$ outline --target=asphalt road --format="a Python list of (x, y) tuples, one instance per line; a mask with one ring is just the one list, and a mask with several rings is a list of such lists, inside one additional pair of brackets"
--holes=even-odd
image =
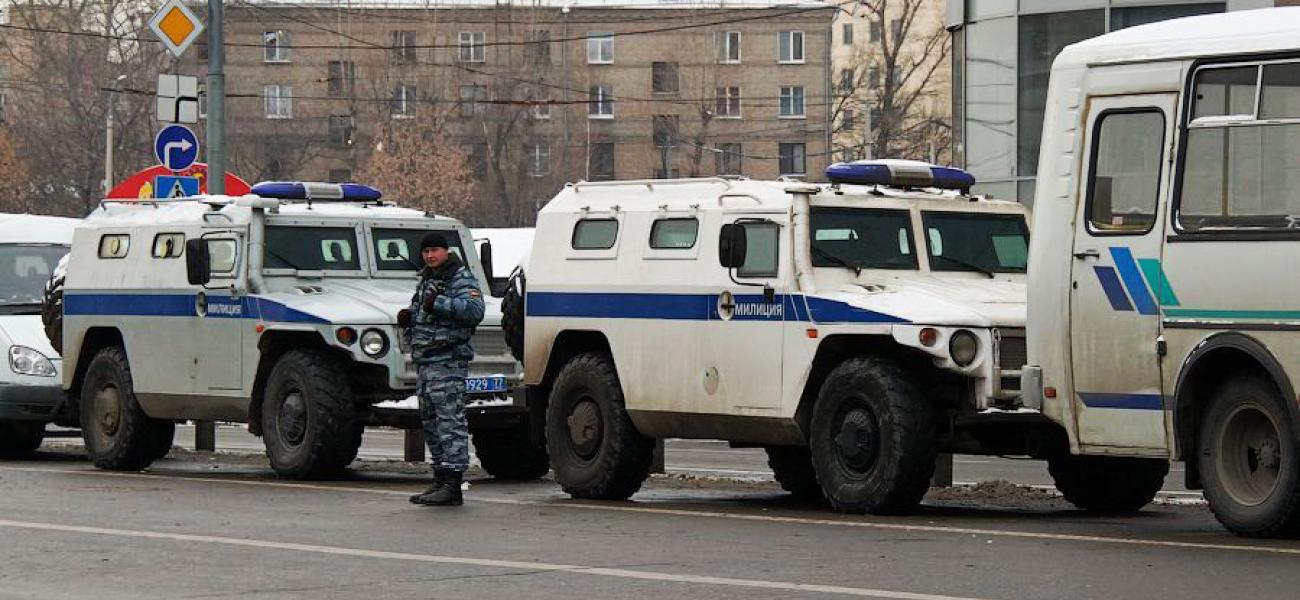
[(899, 517), (848, 515), (792, 504), (768, 482), (686, 480), (679, 476), (654, 477), (631, 502), (580, 502), (567, 499), (550, 480), (518, 485), (474, 479), (465, 507), (436, 509), (410, 505), (405, 497), (424, 486), (423, 468), (395, 461), (362, 461), (347, 480), (311, 483), (276, 481), (261, 456), (178, 452), (142, 473), (98, 472), (70, 445), (28, 460), (0, 462), (0, 598), (341, 598), (361, 596), (391, 598), (780, 598), (863, 597), (912, 599), (1209, 598), (1294, 598), (1300, 582), (1300, 541), (1249, 541), (1226, 534), (1202, 505), (1158, 504), (1137, 516), (1101, 518), (1084, 515), (1044, 492), (1016, 488), (981, 494), (978, 489), (933, 490), (919, 515)]

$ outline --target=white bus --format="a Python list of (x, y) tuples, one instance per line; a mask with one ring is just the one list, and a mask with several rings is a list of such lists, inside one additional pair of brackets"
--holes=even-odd
[(1283, 536), (1300, 530), (1300, 408), (1295, 391), (1300, 378), (1300, 73), (1300, 8), (1279, 8), (1180, 19), (1118, 31), (1065, 48), (1052, 68), (1037, 184), (1029, 277), (1027, 393), (1041, 393), (1044, 413), (1067, 429), (1072, 454), (1097, 487), (1140, 486), (1150, 461), (1185, 460), (1188, 488), (1202, 488), (1216, 517), (1231, 531), (1248, 536)]

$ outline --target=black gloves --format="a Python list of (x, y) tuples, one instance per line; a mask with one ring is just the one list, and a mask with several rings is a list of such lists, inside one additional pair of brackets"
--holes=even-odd
[(408, 328), (413, 324), (413, 315), (409, 309), (402, 309), (397, 314), (397, 323), (399, 327)]

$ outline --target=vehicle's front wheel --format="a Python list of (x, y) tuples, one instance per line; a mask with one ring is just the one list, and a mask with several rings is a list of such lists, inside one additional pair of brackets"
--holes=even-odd
[(892, 362), (874, 357), (860, 357), (845, 361), (831, 372), (822, 385), (814, 410), (811, 427), (810, 448), (818, 480), (827, 499), (834, 508), (850, 511), (865, 511), (880, 514), (906, 512), (915, 509), (927, 491), (935, 467), (934, 410), (928, 399), (919, 391), (910, 374)]
[(654, 440), (641, 436), (625, 411), (623, 392), (614, 365), (605, 354), (589, 353), (572, 358), (560, 371), (553, 386), (547, 411), (547, 445), (556, 479), (564, 491), (577, 498), (626, 500), (639, 489), (648, 475), (653, 456)]
[(87, 453), (97, 467), (114, 470), (141, 470), (158, 457), (157, 450), (158, 441), (174, 428), (173, 422), (148, 417), (140, 407), (134, 394), (131, 372), (125, 350), (118, 345), (100, 349), (87, 368), (81, 390), (80, 407), (80, 422)]
[(42, 443), (46, 423), (39, 421), (14, 421), (0, 420), (0, 458), (11, 458), (29, 453), (37, 449)]
[(820, 502), (825, 500), (813, 466), (810, 450), (805, 447), (783, 446), (770, 446), (765, 448), (768, 458), (769, 467), (773, 470), (774, 477), (783, 489), (792, 494), (796, 499), (806, 502)]
[(1215, 393), (1200, 425), (1198, 467), (1210, 508), (1220, 522), (1229, 530), (1239, 535), (1254, 537), (1279, 537), (1300, 534), (1300, 445), (1282, 396), (1275, 386), (1261, 377), (1249, 376), (1230, 379)]
[(1065, 499), (1077, 507), (1090, 512), (1117, 514), (1136, 512), (1151, 502), (1162, 486), (1169, 467), (1168, 460), (1130, 457), (1060, 455), (1048, 459), (1049, 472), (1057, 489)]
[(298, 349), (288, 351), (279, 357), (268, 378), (262, 406), (263, 439), (272, 468), (282, 477), (300, 479), (334, 475), (355, 460), (361, 441), (363, 425), (355, 409), (351, 385), (338, 361), (321, 351)]
[(543, 477), (549, 470), (549, 459), (545, 442), (538, 443), (533, 441), (528, 427), (524, 425), (498, 430), (486, 430), (474, 433), (473, 442), (477, 456), (483, 468), (496, 479), (507, 480), (534, 480)]

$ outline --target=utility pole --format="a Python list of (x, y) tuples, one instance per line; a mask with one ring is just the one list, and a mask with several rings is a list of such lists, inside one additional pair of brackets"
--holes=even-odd
[(113, 186), (114, 159), (113, 155), (114, 147), (114, 110), (116, 102), (116, 93), (122, 81), (126, 79), (127, 75), (120, 75), (111, 83), (107, 92), (106, 125), (105, 172), (103, 183), (103, 192), (106, 196)]
[(209, 194), (218, 195), (225, 194), (225, 184), (226, 162), (224, 138), (225, 115), (224, 104), (225, 97), (223, 11), (223, 0), (208, 0), (207, 30), (208, 36), (208, 61), (207, 88), (208, 105), (206, 135), (208, 173), (207, 190)]

